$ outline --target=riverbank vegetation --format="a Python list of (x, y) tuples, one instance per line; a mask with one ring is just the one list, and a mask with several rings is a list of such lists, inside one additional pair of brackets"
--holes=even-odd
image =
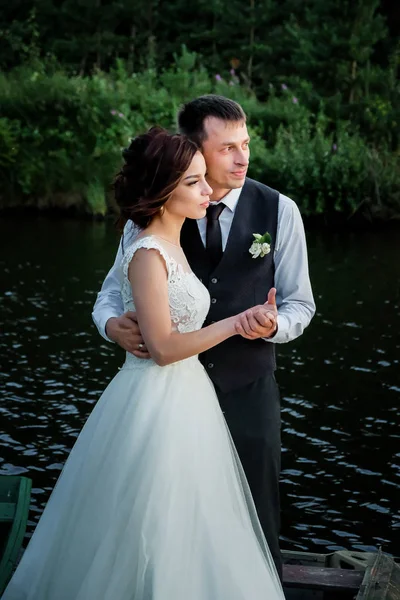
[[(295, 199), (304, 215), (342, 216), (346, 219), (361, 215), (369, 219), (386, 221), (400, 217), (399, 123), (400, 111), (398, 74), (399, 52), (387, 13), (377, 0), (354, 2), (328, 0), (305, 3), (251, 0), (247, 7), (222, 0), (213, 8), (199, 0), (189, 9), (199, 15), (195, 28), (183, 26), (186, 5), (176, 0), (175, 14), (152, 0), (134, 11), (128, 2), (97, 0), (84, 6), (77, 0), (45, 0), (41, 5), (47, 9), (25, 15), (21, 1), (14, 5), (14, 20), (2, 14), (0, 52), (0, 144), (0, 207), (75, 208), (77, 212), (102, 216), (113, 210), (110, 182), (121, 161), (121, 150), (133, 136), (154, 123), (174, 129), (176, 113), (181, 103), (204, 93), (219, 93), (236, 99), (245, 108), (252, 137), (250, 175)], [(152, 6), (152, 20), (147, 14)]]

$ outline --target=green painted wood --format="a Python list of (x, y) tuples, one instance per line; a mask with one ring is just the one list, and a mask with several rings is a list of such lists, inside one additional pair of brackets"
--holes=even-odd
[(14, 502), (0, 502), (0, 522), (12, 522), (15, 516), (16, 509), (15, 504)]
[[(3, 592), (16, 564), (25, 533), (29, 510), (32, 481), (28, 478), (19, 476), (0, 476), (0, 507), (3, 506), (4, 510), (4, 515), (10, 515), (13, 510), (14, 514), (13, 518), (9, 519), (0, 520), (2, 537), (0, 546), (2, 553), (0, 557), (0, 594)], [(13, 509), (9, 508), (11, 503)]]

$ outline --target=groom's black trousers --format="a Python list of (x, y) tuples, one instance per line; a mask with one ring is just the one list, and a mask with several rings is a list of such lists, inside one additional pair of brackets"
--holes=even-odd
[(282, 565), (279, 544), (280, 514), (279, 481), (281, 458), (281, 432), (280, 396), (274, 374), (270, 373), (254, 382), (241, 388), (225, 393), (215, 386), (220, 405), (231, 433), (248, 481), (262, 527), (279, 574), (282, 579)]

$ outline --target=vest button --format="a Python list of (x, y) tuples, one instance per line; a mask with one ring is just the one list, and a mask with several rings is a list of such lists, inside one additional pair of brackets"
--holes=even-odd
[(211, 301), (212, 304), (214, 304), (218, 301), (217, 300), (216, 298), (212, 298)]
[(218, 281), (218, 279), (216, 278), (212, 278), (211, 281), (211, 283), (216, 284)]
[(208, 363), (207, 367), (210, 369), (212, 369), (214, 366), (214, 364), (212, 363)]

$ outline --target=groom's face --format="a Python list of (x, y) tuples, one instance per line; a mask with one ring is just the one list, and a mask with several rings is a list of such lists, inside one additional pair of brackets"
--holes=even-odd
[(223, 197), (229, 190), (242, 187), (244, 183), (249, 163), (249, 144), (250, 140), (245, 121), (238, 122), (226, 121), (213, 117), (208, 117), (204, 123), (206, 137), (201, 148), (207, 165), (207, 181), (214, 191), (211, 199), (217, 200)]

